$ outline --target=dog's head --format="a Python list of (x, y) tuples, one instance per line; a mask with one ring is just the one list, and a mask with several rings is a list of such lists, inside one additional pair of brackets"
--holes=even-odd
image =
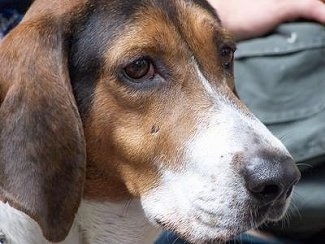
[(0, 47), (0, 200), (6, 201), (29, 215), (39, 223), (46, 237), (55, 241), (63, 239), (69, 230), (83, 192), (86, 199), (117, 201), (135, 197), (140, 199), (148, 219), (154, 223), (176, 232), (190, 241), (224, 240), (268, 220), (281, 218), (286, 208), (292, 188), (299, 178), (299, 173), (290, 155), (284, 147), (249, 111), (234, 94), (233, 57), (235, 43), (221, 25), (216, 12), (203, 0), (166, 1), (160, 0), (140, 1), (107, 1), (103, 0), (53, 1), (38, 0), (34, 3), (21, 24), (6, 37)]

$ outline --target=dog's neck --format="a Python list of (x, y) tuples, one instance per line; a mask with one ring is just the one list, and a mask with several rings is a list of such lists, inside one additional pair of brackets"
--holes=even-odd
[(90, 200), (83, 200), (79, 210), (77, 219), (83, 234), (83, 238), (86, 243), (97, 244), (107, 243), (116, 244), (138, 244), (153, 243), (159, 232), (159, 230), (155, 229), (147, 220), (139, 200), (131, 200), (118, 203), (89, 201)]
[[(152, 244), (159, 233), (159, 230), (153, 228), (146, 218), (142, 209), (140, 202), (136, 200), (116, 204), (108, 202), (99, 202), (83, 200), (76, 219), (67, 238), (59, 244), (101, 244), (105, 243), (114, 244)], [(28, 244), (49, 244), (50, 242), (46, 241), (42, 234), (41, 230), (37, 223), (27, 215), (12, 207), (8, 204), (0, 201), (0, 220), (4, 219), (9, 221), (0, 221), (0, 232), (4, 233), (3, 237), (10, 243), (15, 244), (21, 243)]]

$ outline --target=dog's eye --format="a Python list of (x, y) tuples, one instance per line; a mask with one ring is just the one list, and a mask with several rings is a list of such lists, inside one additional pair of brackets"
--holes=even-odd
[(222, 64), (225, 69), (228, 69), (232, 67), (232, 65), (234, 57), (234, 53), (235, 49), (229, 46), (224, 46), (223, 48), (222, 46), (220, 53), (222, 60)]
[(141, 58), (134, 61), (128, 65), (124, 68), (124, 72), (127, 77), (131, 79), (135, 82), (140, 82), (146, 79), (148, 79), (153, 78), (154, 74), (154, 67), (151, 61), (147, 58)]

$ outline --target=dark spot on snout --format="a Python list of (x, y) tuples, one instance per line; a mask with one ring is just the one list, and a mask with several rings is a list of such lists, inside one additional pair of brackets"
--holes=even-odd
[(244, 152), (239, 152), (235, 153), (232, 159), (232, 164), (235, 168), (235, 169), (239, 171), (240, 170), (242, 166), (244, 161), (245, 161)]
[(159, 132), (160, 128), (158, 125), (153, 125), (151, 129), (151, 134), (155, 134)]
[(258, 145), (262, 144), (260, 136), (255, 135), (253, 138), (253, 143), (257, 145)]

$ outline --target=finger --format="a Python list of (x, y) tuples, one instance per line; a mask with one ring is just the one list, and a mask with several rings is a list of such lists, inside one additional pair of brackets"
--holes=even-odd
[(301, 8), (301, 17), (319, 22), (325, 24), (325, 0), (319, 1), (311, 1), (309, 0), (307, 4)]

